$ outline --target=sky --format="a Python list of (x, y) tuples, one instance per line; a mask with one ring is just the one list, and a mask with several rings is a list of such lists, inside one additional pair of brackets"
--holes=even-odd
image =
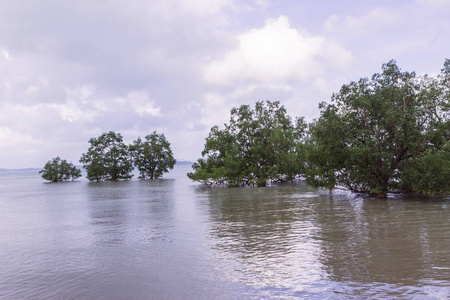
[(284, 0), (139, 0), (129, 1), (109, 0), (71, 1), (49, 0), (1, 0), (0, 5), (0, 168), (43, 167), (48, 160), (58, 156), (77, 165), (80, 157), (89, 147), (89, 139), (110, 131), (120, 132), (128, 144), (155, 131), (166, 135), (176, 159), (194, 161), (199, 158), (210, 129), (214, 125), (220, 126), (229, 121), (231, 108), (266, 100), (282, 102), (291, 118), (305, 117), (308, 122), (319, 117), (318, 103), (326, 101), (345, 84), (381, 71), (382, 64), (394, 59), (402, 70), (437, 76), (442, 68), (445, 58), (450, 58), (450, 0), (326, 0), (322, 1)]

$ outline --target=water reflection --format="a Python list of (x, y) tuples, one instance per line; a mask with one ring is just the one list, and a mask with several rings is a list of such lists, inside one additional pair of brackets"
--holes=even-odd
[(94, 230), (93, 234), (97, 237), (98, 243), (105, 244), (119, 244), (135, 242), (150, 242), (156, 239), (163, 239), (167, 236), (169, 228), (173, 227), (173, 207), (174, 203), (173, 190), (174, 180), (142, 180), (138, 181), (132, 181), (89, 183), (86, 190), (88, 196), (90, 213), (91, 224)]
[(347, 192), (337, 191), (330, 194), (326, 191), (314, 191), (301, 183), (288, 186), (252, 189), (210, 189), (198, 188), (196, 192), (202, 208), (209, 216), (211, 247), (220, 263), (219, 267), (231, 280), (257, 287), (264, 287), (272, 292), (282, 290), (284, 296), (300, 296), (306, 293), (311, 297), (325, 293), (334, 297), (353, 295), (368, 297), (379, 295), (396, 298), (406, 292), (437, 296), (449, 293), (450, 259), (448, 252), (450, 241), (446, 228), (450, 227), (450, 212), (446, 205), (448, 200), (435, 198), (431, 201), (415, 198), (397, 198), (383, 200), (352, 195)]
[(267, 188), (205, 189), (189, 181), (185, 175), (189, 170), (180, 168), (171, 179), (92, 183), (86, 181), (52, 184), (44, 184), (36, 172), (22, 180), (23, 174), (0, 177), (0, 190), (3, 198), (0, 202), (0, 299), (258, 299), (265, 298), (346, 299), (387, 298), (420, 299), (424, 298), (445, 299), (450, 296), (450, 266), (448, 229), (450, 225), (449, 199), (434, 197), (420, 199), (396, 196), (384, 200), (355, 196), (346, 192), (314, 190), (301, 183)]
[(450, 240), (445, 229), (450, 225), (450, 213), (443, 201), (428, 202), (418, 198), (407, 200), (403, 199), (383, 200), (358, 197), (351, 199), (346, 195), (333, 195), (328, 198), (324, 197), (315, 211), (317, 223), (319, 229), (315, 238), (321, 240), (321, 253), (320, 260), (330, 275), (332, 280), (342, 282), (346, 281), (368, 283), (376, 282), (386, 284), (410, 285), (414, 286), (425, 284), (432, 278), (438, 282), (447, 280), (450, 276), (450, 258), (447, 251), (450, 247)]
[(281, 288), (283, 292), (293, 296), (302, 291), (306, 290), (310, 293), (319, 292), (329, 288), (324, 282), (326, 274), (318, 261), (320, 253), (319, 241), (312, 238), (317, 230), (314, 224), (314, 214), (309, 213), (315, 204), (310, 197), (299, 201), (298, 196), (311, 194), (311, 190), (302, 184), (254, 189), (197, 189), (197, 195), (203, 198), (208, 208), (212, 249), (221, 263), (219, 268), (232, 280), (274, 291)]

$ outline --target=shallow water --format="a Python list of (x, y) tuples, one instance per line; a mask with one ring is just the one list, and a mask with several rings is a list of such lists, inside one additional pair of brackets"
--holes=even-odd
[(0, 299), (250, 299), (273, 298), (339, 299), (384, 298), (411, 299), (444, 299), (450, 297), (450, 199), (445, 197), (413, 197), (399, 196), (381, 199), (353, 195), (343, 191), (315, 190), (302, 183), (262, 188), (205, 188), (185, 178), (190, 166), (179, 166), (162, 180), (134, 180), (119, 182), (90, 183), (85, 180), (63, 183), (45, 183), (36, 172), (0, 172)]

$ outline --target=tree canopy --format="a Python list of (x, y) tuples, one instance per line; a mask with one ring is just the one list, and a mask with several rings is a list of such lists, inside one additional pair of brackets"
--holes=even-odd
[(74, 180), (81, 177), (81, 171), (77, 168), (71, 163), (69, 163), (65, 160), (60, 158), (61, 157), (56, 157), (46, 163), (43, 169), (39, 173), (43, 179), (48, 180), (54, 182), (59, 182), (63, 181)]
[(164, 134), (157, 134), (156, 131), (151, 134), (146, 136), (144, 142), (139, 138), (129, 147), (134, 161), (134, 165), (140, 170), (140, 178), (146, 178), (155, 179), (160, 177), (174, 167), (176, 160), (174, 159), (170, 144), (165, 137)]
[(123, 141), (122, 134), (111, 131), (103, 134), (97, 138), (92, 138), (88, 141), (91, 145), (86, 153), (83, 153), (80, 162), (83, 163), (87, 173), (87, 178), (91, 181), (96, 180), (94, 181), (129, 179), (133, 176), (131, 173), (133, 169), (131, 156), (127, 145)]
[(346, 187), (352, 191), (384, 195), (389, 192), (437, 192), (449, 190), (450, 159), (449, 146), (450, 131), (449, 112), (449, 85), (450, 63), (447, 59), (439, 77), (434, 79), (426, 75), (420, 77), (414, 72), (402, 72), (394, 60), (382, 66), (382, 73), (342, 86), (339, 92), (332, 96), (332, 104), (321, 103), (321, 117), (310, 125), (310, 139), (308, 143), (308, 167), (306, 172), (308, 184), (332, 188), (338, 185)]
[(241, 186), (248, 185), (265, 186), (267, 181), (282, 181), (292, 179), (301, 172), (303, 161), (299, 160), (301, 153), (299, 145), (304, 136), (305, 124), (303, 119), (298, 119), (294, 126), (284, 107), (278, 102), (257, 102), (253, 110), (248, 104), (232, 109), (229, 124), (224, 124), (225, 128), (221, 130), (216, 126), (212, 127), (206, 141), (202, 156), (193, 166), (194, 172), (187, 174), (190, 179), (210, 185)]
[(330, 104), (324, 102), (319, 105), (321, 116), (308, 125), (300, 117), (294, 125), (279, 102), (257, 102), (254, 109), (247, 105), (232, 109), (230, 121), (223, 130), (214, 125), (207, 138), (202, 156), (193, 166), (194, 172), (188, 174), (189, 178), (210, 185), (240, 186), (253, 185), (264, 186), (268, 180), (276, 181), (289, 180), (300, 174), (305, 176), (307, 182), (313, 186), (331, 189), (338, 186), (357, 192), (385, 195), (390, 192), (404, 192), (433, 193), (450, 191), (450, 74), (450, 60), (446, 59), (441, 74), (435, 78), (410, 72), (403, 72), (393, 60), (383, 65), (381, 73), (343, 85), (339, 92), (332, 95)]

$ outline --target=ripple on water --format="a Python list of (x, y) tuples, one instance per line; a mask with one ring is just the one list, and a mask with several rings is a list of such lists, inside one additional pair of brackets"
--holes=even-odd
[(167, 179), (155, 181), (134, 180), (116, 183), (89, 183), (85, 181), (65, 184), (44, 184), (36, 175), (0, 176), (0, 189), (2, 197), (0, 204), (0, 299), (149, 299), (243, 299), (277, 298), (282, 299), (377, 299), (382, 298), (427, 299), (444, 299), (450, 297), (450, 272), (449, 239), (450, 215), (447, 197), (417, 197), (393, 195), (383, 199), (350, 194), (345, 191), (314, 190), (303, 183), (276, 185), (265, 188), (220, 189), (202, 188), (185, 179), (186, 169), (180, 169), (183, 173)]

